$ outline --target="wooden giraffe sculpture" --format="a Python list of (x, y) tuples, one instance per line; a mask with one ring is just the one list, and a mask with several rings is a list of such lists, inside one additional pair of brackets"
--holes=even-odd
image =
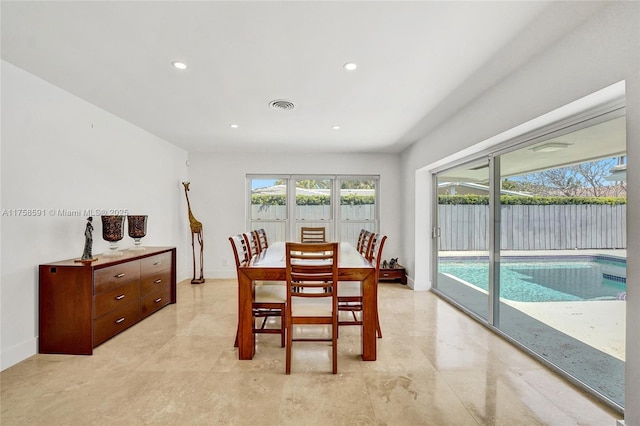
[[(203, 275), (203, 225), (193, 216), (190, 205), (188, 194), (190, 182), (182, 182), (185, 189), (185, 193), (188, 209), (188, 214), (191, 231), (193, 262), (193, 278), (191, 281), (192, 284), (200, 284), (205, 282)], [(197, 237), (200, 248), (200, 277), (196, 280), (196, 266), (195, 243), (195, 235)]]

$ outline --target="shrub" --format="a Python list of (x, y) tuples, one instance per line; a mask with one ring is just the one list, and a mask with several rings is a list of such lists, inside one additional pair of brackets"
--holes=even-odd
[[(502, 205), (622, 205), (626, 204), (626, 198), (622, 197), (572, 197), (550, 196), (538, 196), (530, 197), (507, 195), (502, 195), (500, 198)], [(489, 205), (489, 198), (487, 195), (467, 194), (463, 195), (438, 195), (438, 204), (450, 204), (461, 205), (465, 204), (476, 205)]]

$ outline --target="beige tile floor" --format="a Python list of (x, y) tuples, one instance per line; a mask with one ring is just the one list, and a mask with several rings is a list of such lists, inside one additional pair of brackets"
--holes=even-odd
[(320, 343), (297, 343), (290, 377), (284, 374), (285, 349), (280, 348), (278, 335), (259, 335), (255, 358), (251, 361), (239, 361), (233, 343), (236, 326), (236, 280), (208, 280), (204, 285), (178, 284), (178, 303), (162, 310), (97, 348), (92, 356), (37, 355), (0, 373), (2, 425), (188, 425), (511, 425), (614, 425), (619, 416), (431, 293), (415, 292), (400, 284), (380, 283), (380, 315), (384, 338), (378, 340), (378, 361), (360, 362), (359, 327), (342, 327), (339, 342), (339, 375), (330, 374), (330, 347)]

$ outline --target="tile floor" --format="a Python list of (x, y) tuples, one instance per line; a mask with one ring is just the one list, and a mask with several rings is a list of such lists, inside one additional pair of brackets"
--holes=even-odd
[(251, 361), (239, 361), (233, 343), (236, 327), (236, 280), (208, 280), (204, 285), (178, 284), (178, 301), (95, 349), (94, 356), (36, 355), (0, 373), (1, 407), (0, 425), (188, 425), (473, 425), (615, 425), (619, 416), (431, 293), (415, 292), (400, 284), (380, 283), (380, 312), (383, 338), (378, 340), (378, 361), (360, 362), (359, 327), (341, 327), (339, 343), (339, 375), (330, 374), (330, 348), (323, 343), (295, 343), (291, 376), (284, 375), (285, 350), (279, 346), (279, 335), (259, 335), (255, 358)]

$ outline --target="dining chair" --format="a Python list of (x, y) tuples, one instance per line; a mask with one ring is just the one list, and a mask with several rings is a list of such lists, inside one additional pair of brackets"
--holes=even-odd
[(262, 228), (261, 228), (256, 230), (256, 231), (258, 235), (258, 243), (260, 247), (260, 251), (262, 251), (268, 248), (268, 241), (266, 233), (264, 229)]
[(301, 243), (326, 243), (326, 232), (324, 227), (301, 227)]
[[(257, 281), (255, 284), (255, 296), (252, 305), (252, 313), (254, 321), (253, 328), (253, 333), (260, 334), (281, 334), (281, 347), (285, 347), (285, 334), (286, 322), (284, 317), (286, 313), (285, 305), (286, 301), (286, 288), (282, 282), (262, 281)], [(236, 268), (238, 275), (240, 266), (244, 266), (249, 264), (252, 257), (249, 246), (246, 233), (229, 237), (230, 242), (235, 256)], [(267, 322), (270, 317), (280, 317), (280, 328), (266, 328)], [(260, 327), (256, 329), (255, 320), (260, 317), (262, 320)], [(238, 330), (235, 339), (234, 347), (238, 347)]]
[[(356, 281), (340, 281), (338, 287), (338, 312), (347, 312), (346, 317), (338, 320), (339, 326), (358, 325), (362, 326), (362, 319), (363, 301), (361, 283)], [(388, 236), (375, 233), (370, 237), (370, 244), (369, 257), (364, 256), (371, 262), (375, 269), (375, 285), (378, 286), (378, 281), (382, 259), (383, 248)], [(376, 332), (378, 338), (382, 338), (381, 330), (378, 313), (378, 309), (376, 309)]]
[[(338, 323), (337, 296), (338, 263), (339, 243), (301, 243), (287, 242), (286, 247), (286, 276), (287, 280), (286, 317), (286, 374), (290, 374), (291, 368), (292, 342), (309, 341), (330, 341), (332, 345), (332, 373), (337, 375), (337, 345)], [(294, 336), (294, 326), (307, 325), (331, 326), (331, 337), (312, 337)]]

